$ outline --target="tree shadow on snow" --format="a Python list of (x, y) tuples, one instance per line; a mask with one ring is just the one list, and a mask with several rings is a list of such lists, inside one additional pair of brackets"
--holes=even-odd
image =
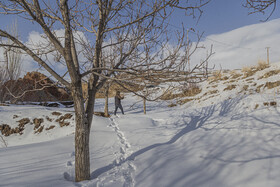
[(182, 137), (183, 136), (190, 132), (202, 127), (205, 123), (207, 121), (208, 121), (215, 111), (215, 105), (213, 105), (208, 107), (202, 108), (201, 112), (196, 115), (192, 115), (190, 116), (191, 120), (190, 121), (185, 128), (182, 129), (176, 134), (168, 141), (163, 143), (157, 143), (144, 148), (137, 151), (133, 153), (124, 160), (117, 164), (116, 163), (112, 163), (108, 165), (98, 169), (91, 173), (91, 178), (93, 179), (108, 171), (117, 166), (119, 166), (129, 160), (133, 160), (138, 156), (143, 154), (151, 150), (161, 146), (172, 144)]

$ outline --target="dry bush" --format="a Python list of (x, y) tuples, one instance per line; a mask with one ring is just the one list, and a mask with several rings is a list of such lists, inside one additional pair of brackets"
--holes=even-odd
[(266, 61), (260, 60), (259, 59), (258, 64), (256, 67), (257, 71), (259, 71), (265, 69), (269, 67), (269, 65)]
[(246, 66), (242, 68), (242, 71), (244, 74), (243, 78), (245, 78), (249, 77), (253, 75), (257, 72), (257, 69), (254, 67), (250, 67)]
[(260, 71), (269, 67), (269, 63), (268, 65), (265, 61), (262, 60), (259, 60), (258, 63), (258, 65), (249, 67), (244, 67), (243, 66), (242, 71), (244, 74), (244, 78), (245, 78), (249, 77), (253, 75), (258, 71)]
[(210, 84), (217, 81), (222, 79), (222, 71), (213, 71), (212, 76), (209, 77), (210, 82), (211, 80)]
[(236, 79), (242, 76), (243, 75), (239, 73), (235, 70), (231, 71), (230, 74), (232, 79)]

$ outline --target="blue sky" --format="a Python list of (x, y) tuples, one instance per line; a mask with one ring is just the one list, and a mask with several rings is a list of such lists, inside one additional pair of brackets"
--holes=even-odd
[[(193, 28), (197, 31), (204, 32), (204, 37), (202, 42), (202, 45), (209, 48), (213, 43), (214, 47), (215, 56), (211, 59), (213, 64), (217, 67), (230, 68), (242, 68), (242, 66), (256, 64), (258, 60), (266, 60), (266, 47), (271, 47), (270, 49), (271, 61), (280, 62), (280, 46), (278, 46), (280, 42), (280, 10), (279, 6), (268, 21), (264, 23), (260, 21), (266, 19), (270, 13), (269, 9), (265, 15), (261, 14), (256, 14), (248, 15), (248, 10), (241, 5), (246, 2), (244, 0), (213, 0), (203, 8), (204, 13), (198, 22), (190, 17), (185, 17), (181, 11), (176, 11), (170, 21), (170, 28), (176, 30), (183, 24), (185, 28)], [(18, 27), (20, 30), (20, 37), (25, 43), (28, 39), (28, 37), (32, 31), (34, 31), (42, 32), (37, 25), (22, 19), (18, 19)], [(14, 21), (13, 17), (5, 15), (0, 15), (0, 28), (4, 29)], [(205, 56), (204, 52), (200, 52), (195, 56)], [(194, 62), (200, 61), (197, 57), (193, 57)], [(31, 34), (36, 38), (34, 32)]]
[[(218, 34), (226, 32), (248, 25), (259, 23), (264, 20), (268, 17), (270, 13), (269, 8), (265, 15), (261, 14), (254, 14), (248, 15), (248, 9), (242, 6), (245, 2), (245, 0), (213, 0), (203, 8), (203, 14), (198, 23), (190, 18), (184, 17), (182, 16), (181, 12), (175, 13), (172, 20), (172, 25), (180, 26), (183, 22), (186, 27), (189, 25), (196, 28), (201, 32), (204, 32), (206, 36), (214, 34)], [(277, 6), (277, 8), (269, 20), (280, 18), (280, 10)]]
[[(266, 15), (258, 14), (248, 15), (248, 10), (241, 5), (246, 1), (244, 0), (213, 0), (203, 8), (204, 13), (197, 24), (197, 20), (193, 20), (192, 18), (183, 16), (182, 11), (176, 11), (174, 14), (170, 23), (171, 27), (174, 25), (173, 29), (177, 29), (177, 27), (181, 27), (182, 22), (186, 28), (192, 27), (201, 32), (204, 32), (206, 36), (213, 34), (218, 34), (229, 31), (247, 25), (258, 23), (260, 23), (260, 20), (264, 20), (269, 14), (269, 10)], [(26, 40), (30, 31), (38, 29), (37, 25), (30, 22), (30, 21), (19, 19), (18, 23), (19, 27), (25, 32), (21, 32), (21, 39)], [(0, 28), (4, 28), (11, 24), (14, 19), (13, 17), (5, 15), (0, 15), (0, 20), (1, 24)], [(280, 12), (278, 6), (276, 10), (270, 19), (270, 20), (280, 18)]]

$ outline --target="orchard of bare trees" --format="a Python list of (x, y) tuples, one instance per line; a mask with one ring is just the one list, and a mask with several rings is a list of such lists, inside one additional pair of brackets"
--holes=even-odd
[[(207, 61), (212, 52), (204, 59), (189, 66), (191, 57), (199, 47), (199, 42), (202, 35), (196, 32), (196, 42), (191, 42), (187, 36), (188, 28), (183, 28), (175, 32), (168, 27), (169, 18), (176, 11), (182, 11), (187, 16), (199, 17), (202, 13), (202, 9), (210, 0), (189, 1), (169, 0), (152, 1), (140, 0), (86, 0), (58, 0), (54, 1), (24, 0), (12, 0), (10, 1), (0, 1), (0, 14), (12, 14), (17, 18), (32, 22), (40, 27), (41, 36), (46, 42), (40, 44), (28, 45), (18, 38), (16, 34), (7, 29), (0, 29), (0, 47), (8, 49), (7, 56), (9, 51), (20, 52), (29, 56), (42, 67), (54, 78), (70, 90), (74, 103), (76, 125), (75, 136), (75, 181), (90, 180), (89, 138), (91, 126), (96, 123), (92, 120), (96, 93), (107, 83), (113, 81), (125, 87), (126, 83), (136, 80), (141, 80), (143, 86), (159, 81), (164, 82), (174, 79), (186, 82), (190, 79), (181, 77), (192, 77), (197, 80), (202, 80), (207, 73)], [(66, 72), (59, 72), (51, 65), (53, 61), (49, 58), (50, 54), (57, 63), (67, 66)], [(87, 84), (87, 98), (84, 100), (82, 86), (83, 82)], [(143, 92), (140, 96), (145, 98), (147, 93)], [(62, 35), (58, 33), (59, 29), (64, 31)], [(18, 28), (19, 35), (22, 29)], [(154, 78), (160, 76), (159, 80)], [(13, 75), (18, 74), (14, 71)]]

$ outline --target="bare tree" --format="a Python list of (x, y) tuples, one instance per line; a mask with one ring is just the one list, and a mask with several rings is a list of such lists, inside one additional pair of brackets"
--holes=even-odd
[[(183, 68), (186, 61), (186, 55), (182, 52), (186, 50), (185, 31), (177, 32), (171, 40), (167, 22), (168, 19), (175, 9), (185, 10), (186, 15), (193, 16), (200, 15), (202, 12), (201, 8), (209, 2), (209, 0), (201, 0), (192, 2), (188, 1), (170, 0), (151, 1), (141, 0), (124, 0), (120, 1), (110, 0), (97, 0), (91, 1), (73, 0), (41, 1), (35, 0), (31, 1), (25, 0), (13, 0), (9, 1), (0, 1), (1, 10), (3, 14), (11, 14), (18, 15), (38, 24), (44, 33), (42, 36), (48, 43), (42, 46), (33, 46), (27, 45), (20, 41), (10, 33), (4, 30), (0, 29), (0, 37), (4, 38), (8, 38), (14, 43), (10, 44), (2, 43), (0, 45), (4, 47), (19, 48), (29, 55), (55, 78), (71, 91), (74, 102), (76, 128), (75, 133), (75, 181), (90, 180), (89, 139), (94, 109), (95, 95), (108, 79), (118, 80), (117, 74), (124, 73), (138, 77), (143, 77), (144, 73), (148, 79), (151, 72), (158, 74), (171, 72), (175, 72)], [(67, 72), (71, 80), (69, 81), (64, 78), (64, 73), (59, 73), (51, 66), (51, 62), (47, 55), (55, 53), (57, 61), (67, 65)], [(107, 61), (102, 62), (107, 49), (118, 51), (113, 62)], [(82, 61), (80, 51), (76, 46), (84, 46), (83, 50), (91, 56), (90, 60), (86, 63)], [(83, 79), (88, 84), (87, 99), (83, 99), (82, 84)], [(55, 28), (63, 28), (64, 33), (60, 37)], [(82, 31), (87, 39), (77, 36)], [(172, 44), (171, 41), (178, 41)], [(123, 78), (123, 80), (128, 79), (132, 78)]]
[[(4, 68), (0, 66), (0, 87), (2, 87), (2, 86), (7, 80), (7, 74), (5, 68)], [(3, 102), (3, 97), (4, 99), (3, 93), (3, 89), (1, 89), (0, 92), (0, 102)]]
[(260, 13), (265, 14), (266, 10), (270, 8), (272, 5), (272, 9), (268, 17), (267, 17), (265, 21), (267, 21), (272, 15), (276, 8), (276, 0), (246, 0), (246, 4), (244, 4), (244, 8), (245, 7), (249, 9), (249, 14)]
[[(5, 68), (7, 73), (8, 79), (9, 80), (14, 80), (18, 79), (21, 73), (22, 56), (20, 48), (12, 48), (13, 43), (8, 37), (7, 40), (7, 47), (4, 48), (4, 60), (6, 68)], [(18, 31), (17, 22), (14, 22), (8, 30), (9, 33), (18, 40), (19, 40)]]

